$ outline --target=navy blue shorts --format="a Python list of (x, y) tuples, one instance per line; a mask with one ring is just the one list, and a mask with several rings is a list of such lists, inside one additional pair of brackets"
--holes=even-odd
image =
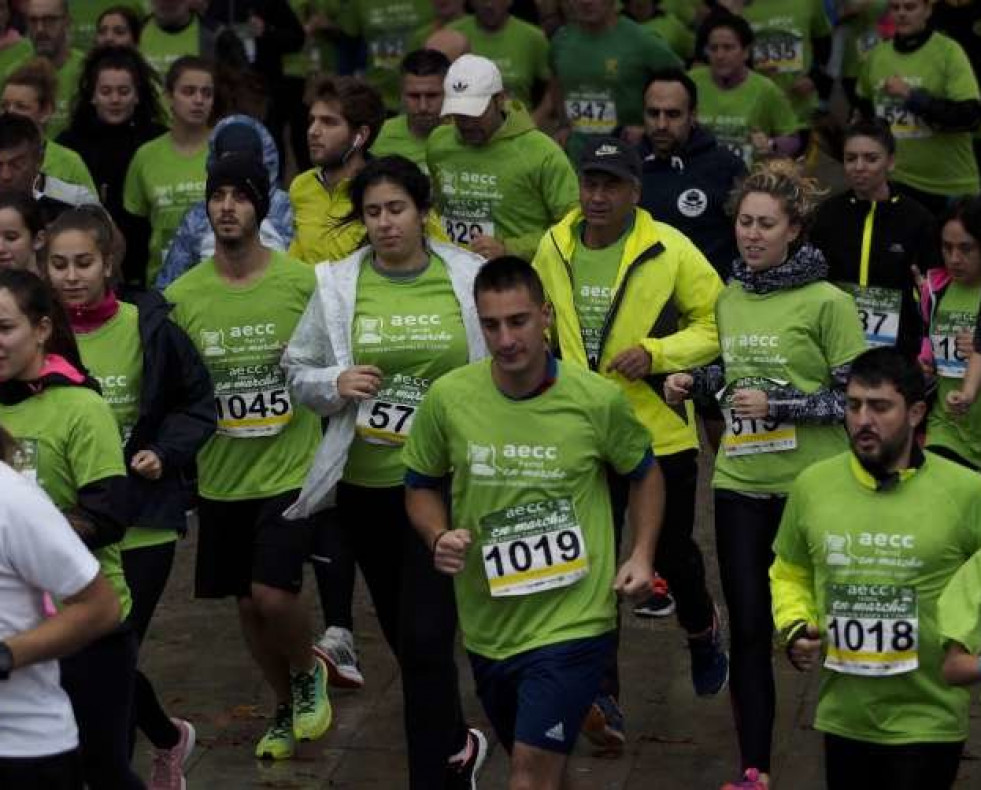
[(476, 684), (476, 691), (499, 740), (510, 754), (515, 741), (545, 750), (566, 754), (572, 753), (584, 718), (599, 692), (605, 668), (609, 665), (616, 643), (615, 632), (600, 636), (566, 641), (531, 650), (502, 660), (495, 660), (468, 652)]

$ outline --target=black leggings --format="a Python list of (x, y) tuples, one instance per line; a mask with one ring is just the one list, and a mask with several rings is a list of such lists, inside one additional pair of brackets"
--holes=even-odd
[(337, 627), (354, 632), (353, 613), (353, 594), (357, 570), (354, 534), (353, 530), (336, 528), (337, 508), (319, 513), (314, 525), (313, 567), (326, 628)]
[(372, 489), (341, 483), (338, 488), (334, 523), (318, 536), (327, 539), (315, 548), (315, 555), (332, 559), (336, 538), (347, 542), (364, 577), (385, 638), (398, 659), (402, 675), (404, 724), (409, 756), (410, 788), (436, 790), (448, 784), (448, 759), (466, 745), (466, 734), (454, 655), (457, 619), (452, 578), (435, 571), (430, 553), (407, 519), (404, 487)]
[(129, 735), (132, 711), (133, 690), (138, 650), (137, 636), (127, 621), (109, 634), (102, 637), (76, 653), (61, 660), (61, 683), (70, 698), (78, 728), (85, 782), (90, 790), (142, 790), (145, 786), (130, 768)]
[(867, 790), (874, 787), (888, 788), (892, 790), (920, 790), (925, 787), (934, 790), (950, 790), (956, 779), (964, 743), (920, 743), (896, 745), (883, 745), (825, 734), (826, 781), (828, 790)]
[(730, 620), (730, 692), (743, 769), (753, 767), (769, 773), (772, 735), (775, 713), (775, 687), (772, 659), (773, 626), (768, 572), (774, 558), (772, 548), (786, 501), (784, 497), (755, 498), (724, 490), (715, 490), (715, 528), (719, 571)]
[[(176, 547), (176, 540), (161, 545), (127, 550), (122, 553), (123, 570), (131, 593), (132, 601), (130, 620), (141, 646), (144, 640), (155, 609), (163, 593), (172, 568)], [(156, 748), (166, 749), (175, 746), (181, 735), (161, 705), (151, 683), (141, 670), (137, 669), (135, 677), (133, 708), (133, 720), (130, 733), (130, 756), (135, 746), (135, 733), (137, 726)]]
[(68, 752), (36, 758), (0, 758), (0, 787), (4, 790), (83, 790), (83, 781), (80, 755), (77, 749)]
[[(693, 537), (697, 480), (697, 451), (691, 450), (657, 458), (665, 481), (666, 497), (664, 519), (655, 554), (655, 567), (668, 583), (676, 602), (679, 625), (690, 634), (704, 632), (712, 626), (714, 615), (713, 601), (706, 585), (703, 556)], [(610, 488), (617, 553), (620, 547), (629, 489), (629, 479), (611, 473), (608, 477)], [(615, 652), (612, 657), (613, 662), (603, 682), (603, 692), (619, 697), (619, 680), (616, 664), (617, 656)]]

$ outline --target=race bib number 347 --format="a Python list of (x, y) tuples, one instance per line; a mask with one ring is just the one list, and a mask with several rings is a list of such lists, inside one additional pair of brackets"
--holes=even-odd
[(887, 676), (907, 673), (918, 669), (918, 617), (916, 591), (912, 588), (873, 584), (833, 584), (828, 585), (826, 626), (827, 640), (826, 668), (840, 673), (865, 676)]
[(519, 596), (569, 586), (588, 574), (589, 567), (586, 546), (571, 500), (563, 498), (530, 503), (491, 513), (481, 519), (482, 541), (481, 547), (482, 559), (492, 597)]

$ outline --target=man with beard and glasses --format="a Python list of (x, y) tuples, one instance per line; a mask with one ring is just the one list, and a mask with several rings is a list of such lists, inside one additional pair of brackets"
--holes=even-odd
[(365, 166), (367, 152), (377, 138), (385, 118), (385, 108), (380, 94), (366, 82), (352, 77), (324, 77), (314, 83), (309, 95), (310, 107), (307, 137), (313, 168), (297, 176), (292, 183), (289, 193), (294, 210), (294, 234), (289, 253), (308, 264), (342, 260), (360, 246), (364, 238), (362, 223), (346, 221), (352, 207), (349, 195), (350, 182)]
[(802, 672), (820, 664), (822, 675), (815, 725), (825, 736), (827, 786), (832, 790), (878, 786), (948, 788), (954, 784), (968, 728), (969, 693), (945, 684), (941, 672), (945, 651), (938, 623), (938, 598), (957, 570), (981, 547), (981, 479), (973, 472), (919, 447), (914, 436), (927, 411), (925, 379), (917, 364), (892, 347), (867, 350), (852, 363), (847, 386), (846, 424), (852, 451), (817, 463), (800, 474), (792, 488), (774, 546), (776, 557), (770, 571), (774, 618), (792, 664)]
[(444, 96), (443, 82), (450, 65), (450, 59), (442, 52), (432, 49), (414, 50), (406, 56), (401, 65), (401, 93), (403, 113), (385, 121), (378, 138), (371, 149), (374, 156), (401, 155), (418, 165), (424, 172), (428, 172), (426, 164), (426, 145), (430, 134), (441, 122), (440, 112)]

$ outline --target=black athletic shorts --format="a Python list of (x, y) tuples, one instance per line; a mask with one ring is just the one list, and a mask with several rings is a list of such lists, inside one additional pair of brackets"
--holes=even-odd
[(235, 501), (220, 501), (201, 497), (198, 506), (199, 524), (195, 581), (195, 596), (199, 598), (250, 597), (252, 582), (296, 593), (301, 590), (304, 565), (310, 554), (314, 523), (308, 519), (288, 521), (281, 515), (296, 499), (299, 492), (294, 490), (273, 497)]

